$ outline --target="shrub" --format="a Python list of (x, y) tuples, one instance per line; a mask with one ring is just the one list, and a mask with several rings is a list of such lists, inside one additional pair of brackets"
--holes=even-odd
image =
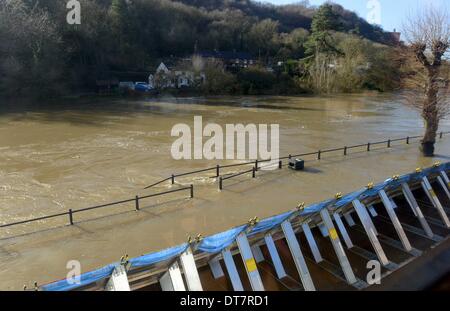
[(238, 82), (241, 86), (243, 94), (263, 94), (271, 90), (276, 81), (276, 78), (274, 74), (261, 67), (252, 67), (243, 70), (239, 72), (237, 76)]

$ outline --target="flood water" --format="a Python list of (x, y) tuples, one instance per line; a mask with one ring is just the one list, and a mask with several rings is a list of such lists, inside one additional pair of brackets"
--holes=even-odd
[[(381, 181), (395, 173), (410, 172), (416, 167), (433, 164), (433, 159), (423, 159), (418, 152), (417, 145), (397, 146), (390, 150), (375, 150), (369, 155), (363, 152), (344, 158), (331, 155), (320, 162), (311, 160), (311, 170), (302, 176), (288, 170), (261, 173), (256, 180), (249, 181), (249, 176), (227, 183), (224, 191), (218, 192), (214, 171), (180, 179), (174, 186), (165, 183), (145, 192), (144, 187), (170, 175), (240, 161), (173, 160), (170, 151), (175, 138), (170, 135), (173, 126), (180, 123), (193, 124), (194, 116), (203, 116), (203, 123), (232, 124), (280, 124), (280, 155), (286, 155), (421, 134), (423, 125), (417, 112), (401, 104), (396, 95), (363, 94), (327, 97), (226, 97), (214, 98), (106, 99), (71, 101), (24, 108), (9, 106), (0, 112), (0, 222), (4, 224), (40, 216), (121, 200), (191, 184), (195, 185), (195, 200), (186, 199), (187, 193), (149, 200), (140, 213), (128, 213), (134, 205), (76, 215), (76, 226), (66, 227), (67, 219), (58, 219), (0, 229), (0, 289), (16, 289), (35, 280), (41, 283), (64, 277), (66, 260), (76, 259), (81, 261), (86, 271), (115, 261), (126, 253), (134, 256), (182, 242), (191, 234), (211, 234), (242, 223), (254, 216), (264, 217), (287, 211), (301, 201), (312, 203), (328, 198), (338, 191), (347, 192), (356, 190), (370, 181)], [(438, 158), (445, 161), (450, 150), (449, 138), (438, 143)], [(440, 129), (450, 130), (450, 123), (445, 120)], [(243, 170), (235, 167), (228, 172)]]

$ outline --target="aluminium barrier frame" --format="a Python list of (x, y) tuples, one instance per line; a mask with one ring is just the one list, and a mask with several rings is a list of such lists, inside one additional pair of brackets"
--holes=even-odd
[[(394, 191), (405, 197), (407, 202), (411, 204), (414, 197), (409, 184), (416, 186), (420, 184), (425, 185), (429, 192), (434, 193), (430, 183), (431, 191), (423, 180), (433, 178), (437, 185), (449, 189), (449, 185), (440, 183), (437, 177), (446, 175), (450, 167), (450, 162), (445, 165), (437, 165), (422, 172), (418, 172), (402, 177), (395, 177), (377, 186), (373, 190), (371, 188), (324, 202), (318, 210), (297, 209), (289, 213), (266, 230), (256, 233), (259, 237), (255, 243), (250, 243), (247, 237), (256, 238), (251, 234), (259, 221), (253, 220), (241, 228), (239, 233), (224, 247), (211, 253), (199, 251), (197, 255), (204, 257), (211, 268), (214, 277), (219, 278), (225, 276), (220, 264), (221, 259), (225, 260), (225, 264), (231, 279), (234, 290), (243, 290), (242, 282), (236, 269), (233, 257), (233, 247), (235, 253), (240, 253), (253, 290), (265, 290), (259, 275), (252, 246), (258, 246), (261, 241), (266, 244), (275, 265), (279, 279), (286, 275), (274, 243), (274, 235), (286, 239), (305, 290), (315, 290), (314, 284), (303, 257), (295, 231), (294, 226), (305, 231), (304, 225), (315, 219), (321, 220), (328, 231), (328, 236), (335, 250), (348, 284), (358, 288), (358, 280), (354, 275), (343, 248), (340, 242), (338, 231), (335, 229), (331, 214), (335, 220), (341, 236), (346, 236), (346, 230), (340, 215), (347, 215), (351, 218), (350, 212), (352, 208), (359, 212), (362, 224), (372, 241), (378, 241), (377, 235), (366, 206), (360, 202), (369, 200), (380, 202), (390, 211), (394, 210), (392, 203)], [(185, 249), (168, 261), (165, 267), (163, 274), (158, 277), (162, 288), (168, 290), (183, 290), (181, 272), (178, 262), (183, 261), (181, 256), (187, 256), (188, 263), (182, 264), (183, 274), (188, 285), (188, 290), (201, 290), (201, 284), (196, 265), (195, 253), (203, 241), (197, 241), (194, 249), (193, 244), (189, 244)], [(388, 265), (389, 259), (383, 257), (381, 252), (374, 247), (383, 263)], [(118, 279), (113, 274), (118, 270), (116, 266), (106, 287), (110, 287), (111, 280)], [(420, 221), (420, 208), (413, 204), (416, 216)], [(400, 222), (392, 221), (392, 226), (403, 229)], [(352, 249), (351, 240), (344, 239), (348, 249)], [(431, 195), (437, 206), (442, 205), (438, 198)], [(406, 241), (401, 241), (406, 251), (408, 247)], [(298, 223), (294, 223), (294, 219), (302, 218)], [(308, 243), (311, 247), (314, 243)], [(316, 226), (320, 225), (318, 220)], [(46, 289), (46, 285), (42, 289)]]

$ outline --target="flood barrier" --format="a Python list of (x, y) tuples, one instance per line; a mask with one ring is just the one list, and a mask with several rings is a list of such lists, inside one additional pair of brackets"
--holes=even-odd
[[(337, 194), (334, 198), (306, 207), (303, 203), (294, 209), (283, 214), (260, 220), (256, 216), (245, 224), (205, 238), (199, 235), (194, 239), (189, 238), (187, 243), (164, 250), (108, 265), (100, 269), (82, 274), (78, 283), (66, 279), (40, 286), (36, 289), (48, 291), (75, 290), (115, 290), (106, 284), (124, 282), (120, 288), (135, 290), (155, 286), (163, 290), (185, 290), (185, 282), (189, 290), (203, 290), (204, 286), (198, 268), (209, 267), (215, 280), (228, 277), (233, 290), (244, 290), (241, 278), (246, 275), (252, 290), (266, 290), (263, 276), (264, 270), (260, 270), (259, 266), (265, 259), (260, 247), (267, 247), (276, 269), (278, 277), (286, 278), (287, 261), (282, 262), (279, 257), (286, 250), (290, 253), (289, 257), (294, 264), (295, 270), (289, 269), (291, 274), (296, 271), (299, 286), (304, 290), (314, 291), (318, 286), (314, 279), (309, 256), (305, 246), (297, 236), (304, 232), (315, 258), (314, 262), (349, 288), (360, 290), (366, 288), (370, 285), (358, 275), (352, 266), (357, 258), (368, 260), (377, 259), (388, 273), (384, 273), (383, 278), (425, 252), (416, 249), (405, 232), (422, 232), (416, 225), (405, 225), (404, 213), (408, 211), (415, 216), (407, 216), (420, 223), (430, 223), (436, 231), (450, 233), (450, 227), (446, 213), (442, 213), (444, 199), (447, 208), (450, 201), (448, 193), (450, 184), (439, 183), (438, 176), (448, 180), (450, 162), (443, 164), (437, 163), (432, 167), (401, 176), (395, 175), (383, 182), (375, 185), (371, 183), (364, 188), (345, 195)], [(413, 258), (401, 263), (392, 261), (392, 247)], [(380, 229), (380, 221), (392, 226), (391, 232), (398, 236), (400, 241), (386, 235)], [(434, 245), (444, 240), (434, 232), (430, 232), (431, 237), (424, 232), (422, 236)], [(427, 206), (419, 206), (418, 189), (426, 195), (420, 198), (429, 198), (431, 204)], [(325, 253), (319, 254), (318, 244), (335, 253), (334, 261)], [(373, 248), (368, 250), (361, 246), (364, 234)], [(430, 216), (437, 208), (440, 219), (430, 221)], [(240, 257), (244, 266), (237, 266), (233, 256)], [(405, 201), (402, 208), (394, 202), (400, 199)], [(222, 269), (221, 260), (225, 264), (226, 274)], [(318, 228), (315, 235), (310, 233), (313, 228)], [(342, 222), (341, 217), (345, 219), (347, 226)], [(440, 226), (435, 226), (435, 222), (440, 222)], [(357, 223), (351, 216), (358, 218)], [(346, 249), (342, 244), (343, 237)]]

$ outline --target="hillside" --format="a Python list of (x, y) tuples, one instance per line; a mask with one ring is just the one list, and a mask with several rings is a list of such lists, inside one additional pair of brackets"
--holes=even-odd
[[(247, 16), (256, 18), (260, 20), (267, 19), (271, 19), (280, 23), (280, 32), (290, 32), (297, 28), (302, 28), (310, 30), (312, 19), (318, 7), (309, 5), (309, 1), (299, 1), (293, 4), (285, 5), (276, 5), (260, 2), (248, 0), (175, 0), (175, 2), (180, 2), (184, 4), (209, 11), (226, 10), (237, 10), (242, 12)], [(360, 17), (355, 13), (346, 9), (340, 5), (332, 3), (333, 9), (340, 16), (341, 31), (349, 32), (358, 30), (361, 36), (376, 42), (389, 44), (391, 41), (390, 35), (386, 34), (380, 27), (369, 24), (365, 19)]]
[[(75, 90), (95, 87), (96, 80), (109, 78), (109, 72), (150, 72), (163, 59), (191, 56), (196, 51), (239, 51), (251, 53), (263, 63), (271, 63), (282, 61), (304, 59), (307, 42), (310, 38), (312, 21), (317, 9), (304, 3), (281, 6), (277, 6), (244, 0), (81, 0), (82, 21), (80, 25), (70, 25), (66, 22), (67, 10), (65, 1), (43, 0), (5, 0), (0, 2), (0, 87), (0, 93), (28, 93), (48, 91), (52, 92), (64, 89)], [(390, 36), (377, 27), (369, 24), (355, 14), (337, 5), (332, 5), (335, 22), (331, 31), (357, 36), (388, 45)]]

